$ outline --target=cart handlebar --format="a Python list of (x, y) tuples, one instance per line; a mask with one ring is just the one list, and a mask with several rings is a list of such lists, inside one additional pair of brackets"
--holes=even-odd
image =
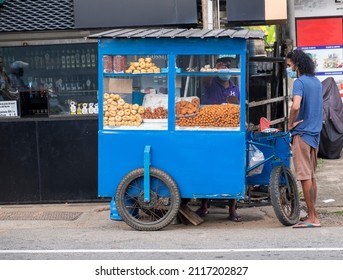
[(252, 132), (250, 133), (252, 141), (253, 140), (257, 140), (255, 141), (262, 140), (272, 140), (276, 138), (284, 138), (289, 137), (289, 133), (290, 134), (287, 130), (287, 132)]

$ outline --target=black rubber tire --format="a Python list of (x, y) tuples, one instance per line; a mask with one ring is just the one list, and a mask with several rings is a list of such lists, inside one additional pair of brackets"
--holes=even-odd
[(117, 188), (115, 199), (117, 209), (119, 214), (128, 225), (137, 230), (144, 231), (154, 231), (162, 229), (171, 223), (177, 215), (180, 207), (181, 201), (179, 190), (175, 182), (168, 174), (161, 170), (156, 168), (150, 168), (150, 194), (151, 198), (150, 203), (145, 203), (143, 198), (144, 182), (144, 168), (138, 168), (128, 173), (121, 181)]
[[(270, 177), (270, 193), (271, 203), (278, 219), (282, 224), (286, 226), (290, 226), (295, 224), (299, 221), (300, 211), (300, 206), (298, 190), (295, 178), (289, 168), (280, 166), (278, 166), (273, 168)], [(288, 179), (290, 189), (289, 193), (286, 183), (284, 171)]]

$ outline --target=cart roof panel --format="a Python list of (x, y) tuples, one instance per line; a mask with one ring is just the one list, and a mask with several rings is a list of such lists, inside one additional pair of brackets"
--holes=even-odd
[(89, 36), (89, 38), (132, 38), (130, 37), (139, 38), (180, 38), (202, 38), (200, 39), (209, 38), (216, 38), (225, 37), (234, 38), (257, 39), (263, 39), (265, 35), (263, 31), (257, 30), (252, 30), (242, 29), (238, 30), (232, 29), (215, 29), (211, 30), (205, 29), (167, 29), (163, 28), (149, 29), (115, 29), (95, 34)]

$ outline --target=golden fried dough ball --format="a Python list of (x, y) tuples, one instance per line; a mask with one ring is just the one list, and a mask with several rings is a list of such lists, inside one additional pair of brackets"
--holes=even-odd
[(139, 106), (138, 111), (139, 114), (143, 114), (145, 110), (146, 109), (142, 106)]

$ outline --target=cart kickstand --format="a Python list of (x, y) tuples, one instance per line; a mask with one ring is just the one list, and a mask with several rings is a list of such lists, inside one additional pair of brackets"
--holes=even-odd
[(149, 203), (150, 201), (150, 174), (151, 156), (150, 154), (151, 150), (151, 146), (145, 146), (144, 153), (144, 202)]

